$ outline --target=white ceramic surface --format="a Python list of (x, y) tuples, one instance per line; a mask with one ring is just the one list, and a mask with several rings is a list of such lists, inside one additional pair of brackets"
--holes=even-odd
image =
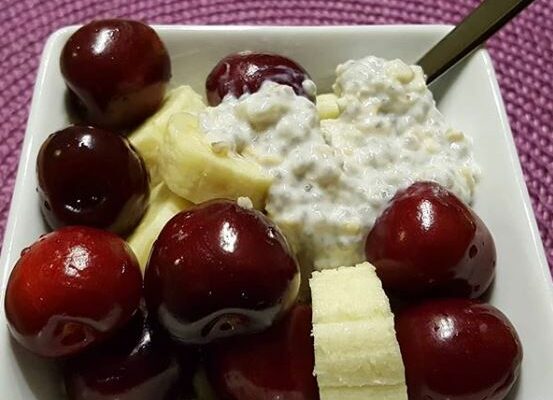
[[(518, 330), (524, 347), (524, 357), (521, 380), (508, 399), (527, 400), (553, 400), (553, 286), (508, 123), (491, 62), (487, 53), (481, 50), (438, 82), (433, 89), (440, 108), (453, 126), (474, 137), (475, 156), (483, 171), (483, 178), (477, 188), (475, 208), (495, 236), (498, 254), (497, 276), (490, 302), (508, 315)], [(388, 58), (399, 57), (411, 63), (449, 30), (449, 26), (393, 26), (292, 28), (272, 27), (224, 27), (156, 26), (172, 57), (174, 84), (188, 83), (202, 93), (205, 78), (211, 67), (223, 56), (231, 52), (245, 49), (270, 51), (285, 54), (297, 60), (309, 71), (319, 87), (319, 92), (328, 91), (333, 80), (335, 66), (345, 60), (371, 54)], [(8, 276), (22, 249), (47, 230), (40, 216), (38, 196), (36, 192), (35, 161), (39, 147), (48, 134), (64, 127), (68, 122), (64, 101), (65, 89), (59, 69), (59, 55), (63, 45), (75, 28), (71, 27), (55, 32), (47, 42), (39, 70), (0, 262), (2, 305), (0, 313), (0, 400), (59, 400), (61, 388), (57, 370), (53, 364), (28, 354), (12, 343), (6, 328), (3, 299)]]

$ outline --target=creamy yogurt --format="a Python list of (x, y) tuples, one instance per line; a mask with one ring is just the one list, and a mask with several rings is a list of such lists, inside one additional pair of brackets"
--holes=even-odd
[[(316, 269), (331, 268), (363, 262), (364, 239), (376, 219), (396, 192), (419, 180), (433, 180), (445, 186), (468, 203), (472, 202), (473, 191), (478, 175), (478, 168), (473, 160), (470, 138), (450, 128), (436, 108), (432, 95), (425, 84), (422, 70), (416, 66), (409, 66), (399, 60), (387, 61), (373, 56), (354, 61), (349, 61), (337, 67), (337, 78), (333, 88), (341, 111), (337, 119), (320, 121), (314, 104), (304, 97), (296, 96), (291, 88), (271, 82), (265, 82), (257, 93), (236, 98), (228, 95), (219, 106), (210, 108), (200, 115), (200, 126), (213, 146), (228, 148), (233, 154), (255, 160), (275, 178), (270, 189), (266, 206), (267, 213), (283, 230), (298, 252), (304, 263), (313, 264)], [(314, 85), (309, 81), (306, 86)]]

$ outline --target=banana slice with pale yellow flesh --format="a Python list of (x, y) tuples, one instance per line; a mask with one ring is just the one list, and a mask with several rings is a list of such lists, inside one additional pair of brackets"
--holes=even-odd
[(326, 94), (321, 94), (316, 97), (316, 106), (319, 117), (321, 120), (328, 119), (333, 119), (337, 118), (340, 114), (340, 110), (338, 100), (338, 98), (335, 94), (330, 93)]
[(150, 203), (146, 213), (137, 227), (127, 240), (137, 257), (140, 266), (143, 272), (146, 266), (152, 246), (165, 224), (175, 215), (181, 211), (192, 206), (192, 203), (178, 196), (169, 190), (164, 183), (160, 183), (151, 191), (150, 198)]
[(160, 171), (164, 181), (173, 192), (195, 203), (217, 198), (237, 199), (241, 197), (249, 197), (255, 207), (259, 209), (263, 208), (272, 179), (259, 164), (231, 153), (226, 149), (217, 147), (217, 144), (210, 144), (200, 129), (197, 115), (189, 113), (177, 113), (171, 118), (167, 127), (160, 150)]
[(159, 148), (170, 117), (175, 113), (182, 112), (198, 113), (206, 108), (201, 96), (188, 86), (180, 86), (170, 91), (167, 95), (160, 109), (128, 136), (130, 141), (143, 158), (150, 174), (150, 178), (152, 187), (161, 182), (161, 176), (159, 172)]
[(315, 370), (322, 400), (407, 400), (404, 368), (394, 328), (394, 319), (388, 300), (372, 265), (366, 262), (352, 267), (344, 267), (314, 272), (310, 281), (313, 312), (313, 329), (315, 352)]

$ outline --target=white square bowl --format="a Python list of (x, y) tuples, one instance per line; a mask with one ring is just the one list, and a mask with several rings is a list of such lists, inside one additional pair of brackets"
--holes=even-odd
[[(476, 190), (475, 210), (487, 224), (495, 238), (498, 253), (497, 276), (490, 302), (507, 314), (519, 332), (524, 348), (524, 356), (521, 379), (509, 398), (520, 400), (553, 400), (553, 287), (548, 267), (491, 61), (486, 51), (480, 50), (441, 80), (433, 88), (438, 105), (452, 125), (473, 137), (476, 160), (483, 170), (483, 177)], [(319, 87), (320, 93), (330, 90), (336, 65), (348, 59), (371, 54), (387, 58), (400, 58), (412, 63), (450, 30), (450, 26), (276, 27), (234, 27), (156, 26), (157, 30), (169, 49), (172, 60), (174, 84), (189, 84), (202, 94), (206, 75), (219, 59), (230, 52), (247, 49), (282, 53), (300, 62), (309, 72)], [(0, 317), (0, 400), (57, 400), (62, 398), (58, 372), (54, 364), (30, 355), (11, 341), (6, 326), (3, 299), (8, 276), (22, 249), (30, 244), (46, 231), (39, 209), (39, 199), (36, 192), (35, 161), (40, 145), (50, 133), (65, 127), (69, 123), (64, 101), (65, 87), (59, 68), (59, 55), (66, 40), (76, 28), (68, 27), (55, 32), (49, 39), (44, 50), (36, 84), (13, 197), (0, 263), (2, 298)]]

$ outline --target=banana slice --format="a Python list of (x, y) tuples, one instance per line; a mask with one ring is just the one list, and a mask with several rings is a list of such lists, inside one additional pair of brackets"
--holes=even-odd
[(216, 198), (238, 199), (240, 197), (249, 197), (256, 208), (260, 209), (264, 207), (268, 190), (272, 182), (272, 178), (256, 163), (236, 155), (218, 146), (209, 144), (199, 127), (197, 115), (186, 113), (174, 114), (169, 123), (160, 150), (160, 171), (163, 179), (171, 191), (193, 202), (197, 203)]
[(160, 183), (151, 191), (149, 208), (137, 227), (127, 240), (137, 257), (143, 273), (147, 263), (152, 246), (164, 226), (175, 214), (193, 205), (193, 204), (171, 192), (164, 183)]
[(159, 148), (170, 117), (174, 114), (180, 112), (188, 112), (197, 113), (206, 108), (200, 95), (198, 94), (188, 86), (181, 86), (174, 89), (168, 93), (160, 109), (133, 132), (128, 137), (131, 143), (143, 158), (150, 174), (152, 188), (162, 181), (158, 166), (158, 158)]
[(345, 399), (358, 400), (386, 400), (406, 400), (407, 396), (403, 363), (394, 328), (394, 319), (388, 300), (372, 265), (367, 262), (356, 266), (314, 272), (310, 281), (313, 310), (313, 328), (315, 351), (315, 370), (320, 390), (321, 400)]
[(398, 385), (375, 386), (347, 387), (336, 387), (338, 388), (328, 387), (320, 390), (320, 396), (321, 400), (398, 400), (407, 399), (405, 384), (396, 384)]
[(338, 103), (338, 97), (334, 94), (331, 93), (327, 94), (321, 94), (316, 97), (316, 105), (317, 111), (321, 120), (326, 119), (333, 119), (337, 118), (340, 114), (340, 109)]

